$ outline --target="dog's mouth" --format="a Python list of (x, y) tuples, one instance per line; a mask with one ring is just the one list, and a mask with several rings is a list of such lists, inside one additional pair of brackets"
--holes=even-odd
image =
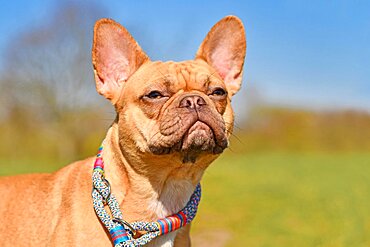
[[(149, 145), (149, 148), (152, 153), (159, 155), (169, 154), (175, 152), (179, 152), (183, 158), (183, 163), (195, 163), (196, 159), (202, 154), (220, 154), (228, 145), (228, 141), (226, 136), (225, 127), (222, 120), (200, 114), (198, 116), (193, 118), (186, 118), (186, 121), (179, 121), (181, 123), (179, 124), (175, 124), (170, 128), (175, 130), (168, 135), (161, 135), (160, 142), (155, 143), (162, 143), (159, 145)], [(175, 123), (179, 122), (174, 120)]]
[(204, 122), (200, 121), (196, 121), (188, 130), (183, 136), (182, 141), (181, 152), (183, 155), (183, 162), (185, 163), (189, 162), (194, 163), (197, 157), (201, 153), (210, 153), (217, 154), (221, 153), (227, 146), (227, 142), (222, 142), (219, 144), (217, 140), (214, 132), (212, 128)]
[(182, 150), (199, 150), (206, 151), (215, 144), (213, 131), (211, 129), (208, 125), (200, 121), (196, 121), (189, 129), (184, 135), (182, 139)]

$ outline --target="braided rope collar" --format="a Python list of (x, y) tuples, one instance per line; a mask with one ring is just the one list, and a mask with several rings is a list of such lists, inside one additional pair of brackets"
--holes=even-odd
[[(191, 222), (195, 217), (201, 196), (201, 188), (199, 183), (196, 188), (185, 207), (177, 213), (154, 222), (143, 222), (139, 221), (131, 223), (125, 221), (116, 198), (111, 192), (110, 184), (104, 175), (104, 162), (102, 156), (102, 145), (99, 149), (95, 162), (92, 176), (93, 184), (92, 196), (94, 209), (100, 220), (108, 230), (114, 245), (114, 247), (132, 247), (145, 245), (158, 236), (163, 235), (176, 230)], [(146, 233), (139, 237), (135, 238), (137, 231), (145, 231)], [(103, 206), (108, 205), (112, 218)]]

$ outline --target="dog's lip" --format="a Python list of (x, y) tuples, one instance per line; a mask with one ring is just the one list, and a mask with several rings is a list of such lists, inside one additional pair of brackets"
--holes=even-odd
[[(199, 120), (198, 120), (194, 122), (185, 133), (184, 135), (189, 134), (190, 134), (198, 128), (203, 129), (201, 130), (206, 130), (210, 129), (212, 132), (214, 137), (214, 132), (210, 125), (209, 126), (206, 122)], [(204, 128), (205, 127), (207, 128)]]
[(180, 142), (179, 143), (178, 142), (176, 147), (177, 147), (179, 151), (186, 151), (186, 152), (190, 151), (199, 152), (201, 147), (196, 146), (194, 147), (190, 142), (190, 147), (185, 144), (188, 140), (189, 137), (196, 131), (200, 131), (199, 134), (203, 133), (205, 135), (210, 139), (209, 142), (213, 142), (212, 147), (210, 145), (210, 151), (212, 150), (213, 153), (218, 154), (216, 153), (221, 153), (227, 145), (225, 146), (223, 142), (219, 143), (219, 140), (217, 140), (215, 132), (211, 126), (205, 122), (199, 120), (194, 122), (183, 135)]
[(227, 139), (222, 139), (218, 140), (215, 130), (212, 125), (213, 124), (209, 124), (205, 121), (203, 121), (198, 118), (188, 129), (184, 134), (182, 138), (182, 142), (186, 136), (190, 134), (199, 127), (200, 124), (202, 130), (206, 131), (210, 130), (212, 133), (212, 137), (215, 143), (215, 148), (214, 152), (216, 153), (220, 153), (221, 152), (228, 146), (228, 142)]
[(216, 144), (217, 142), (217, 141), (215, 133), (213, 129), (210, 125), (205, 122), (198, 119), (197, 121), (196, 121), (191, 125), (189, 127), (184, 133), (181, 139), (182, 144), (181, 145), (182, 148), (183, 141), (190, 135), (195, 131), (201, 130), (206, 131), (211, 131), (212, 135), (212, 138)]
[(227, 139), (223, 139), (217, 140), (215, 132), (211, 125), (203, 121), (198, 120), (186, 131), (178, 145), (176, 146), (183, 156), (183, 163), (195, 163), (196, 160), (201, 153), (206, 152), (206, 153), (219, 154), (226, 148), (228, 144)]

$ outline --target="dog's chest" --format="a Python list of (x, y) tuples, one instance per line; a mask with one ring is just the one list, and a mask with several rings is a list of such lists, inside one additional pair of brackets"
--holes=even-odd
[[(194, 190), (194, 187), (190, 181), (182, 180), (172, 180), (167, 182), (159, 196), (158, 195), (150, 201), (148, 205), (148, 209), (156, 214), (159, 220), (160, 219), (176, 213), (180, 211), (187, 203)], [(153, 246), (162, 246), (169, 247), (173, 246), (177, 231), (167, 234), (161, 237), (154, 242), (153, 241)]]

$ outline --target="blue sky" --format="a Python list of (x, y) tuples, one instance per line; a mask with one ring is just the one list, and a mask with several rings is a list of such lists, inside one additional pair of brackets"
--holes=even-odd
[[(242, 19), (246, 27), (248, 44), (243, 90), (237, 95), (235, 100), (239, 111), (243, 109), (251, 92), (257, 92), (262, 100), (273, 104), (322, 110), (342, 108), (355, 108), (370, 111), (370, 1), (226, 1), (120, 1), (106, 0), (99, 3), (108, 13), (101, 17), (110, 17), (125, 25), (153, 60), (183, 60), (192, 59), (200, 43), (213, 24), (226, 15), (234, 14)], [(6, 44), (20, 32), (49, 21), (51, 11), (57, 7), (57, 1), (2, 1), (0, 21), (0, 55), (6, 48)]]

